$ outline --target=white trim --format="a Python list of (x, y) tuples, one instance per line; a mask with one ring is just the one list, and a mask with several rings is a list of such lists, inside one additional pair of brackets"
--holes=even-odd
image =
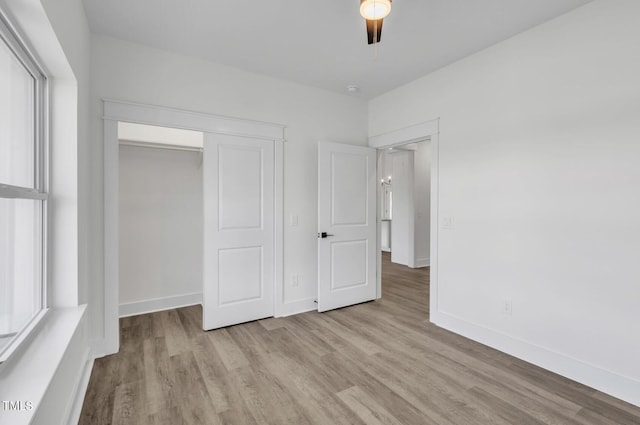
[[(94, 304), (104, 303), (104, 339), (93, 340), (93, 354), (102, 356), (119, 352), (119, 308), (118, 297), (119, 287), (118, 240), (119, 188), (118, 121), (184, 129), (211, 133), (245, 137), (275, 142), (276, 155), (275, 160), (275, 243), (275, 280), (276, 290), (283, 281), (283, 172), (284, 162), (283, 147), (285, 126), (281, 125), (213, 115), (158, 106), (104, 99), (103, 104), (103, 113), (104, 129), (103, 135), (104, 165), (104, 286), (96, 291), (93, 300)], [(279, 298), (274, 301), (274, 313), (277, 315)]]
[(307, 312), (317, 310), (317, 304), (315, 298), (307, 298), (309, 299), (304, 299), (283, 303), (280, 312), (276, 317), (284, 317)]
[(203, 152), (203, 148), (194, 146), (179, 145), (164, 143), (145, 142), (139, 141), (134, 141), (123, 139), (119, 139), (119, 146), (126, 146), (146, 148), (156, 149), (177, 150), (181, 151), (198, 152)]
[(104, 120), (130, 122), (141, 124), (162, 126), (203, 132), (238, 136), (269, 140), (284, 140), (284, 125), (254, 121), (208, 114), (153, 105), (146, 105), (116, 100), (104, 99)]
[(0, 198), (9, 199), (23, 199), (44, 200), (48, 199), (48, 193), (44, 192), (41, 192), (36, 189), (26, 188), (4, 184), (0, 184)]
[(127, 303), (123, 303), (119, 305), (119, 318), (149, 313), (165, 310), (190, 306), (200, 304), (202, 304), (202, 293), (191, 293), (160, 298), (150, 299)]
[(110, 354), (107, 348), (106, 340), (102, 338), (93, 338), (88, 340), (88, 344), (90, 349), (90, 358), (95, 359), (100, 358), (106, 356)]
[(275, 287), (274, 296), (274, 316), (278, 317), (282, 315), (284, 300), (284, 191), (284, 144), (282, 140), (274, 142), (274, 195), (275, 199), (274, 206), (274, 215), (275, 219), (274, 236), (275, 252), (274, 283)]
[[(94, 303), (104, 302), (103, 323), (104, 343), (100, 344), (100, 354), (113, 354), (119, 352), (119, 235), (119, 155), (118, 126), (117, 121), (104, 120), (104, 143), (103, 147), (104, 155), (104, 286), (103, 291), (96, 291), (97, 295), (94, 299)], [(99, 350), (94, 347), (94, 352)], [(100, 299), (104, 293), (104, 299)]]
[(396, 130), (375, 136), (370, 136), (368, 139), (368, 143), (370, 147), (379, 148), (385, 148), (412, 143), (415, 143), (427, 139), (433, 135), (438, 134), (439, 119), (440, 118), (428, 121)]
[[(415, 217), (416, 210), (415, 203), (415, 152), (410, 150), (406, 152), (408, 159), (405, 170), (406, 176), (406, 185), (408, 186), (407, 209), (407, 231), (406, 235), (407, 247), (407, 266), (411, 268), (416, 268), (415, 247), (415, 230), (416, 226)], [(396, 197), (396, 206), (397, 204), (398, 197)], [(393, 241), (393, 235), (392, 233), (391, 241)], [(401, 232), (394, 232), (395, 235)], [(393, 172), (397, 176), (398, 172)], [(393, 180), (397, 182), (397, 178)]]
[(628, 378), (583, 362), (579, 360), (527, 342), (512, 338), (506, 335), (488, 328), (479, 326), (443, 312), (431, 310), (431, 321), (441, 327), (538, 366), (608, 394), (640, 407), (640, 382)]
[(94, 358), (89, 355), (90, 351), (88, 347), (83, 357), (84, 367), (79, 379), (74, 386), (73, 395), (66, 414), (65, 414), (65, 424), (77, 424), (79, 421), (85, 397), (94, 363)]
[[(376, 299), (380, 299), (382, 296), (382, 241), (381, 237), (382, 233), (382, 218), (380, 213), (381, 207), (380, 209), (381, 202), (384, 196), (383, 186), (377, 183), (384, 179), (382, 175), (382, 169), (383, 151), (379, 148), (376, 153), (376, 234), (376, 245), (377, 249), (376, 258)], [(391, 245), (391, 241), (389, 239), (389, 245)], [(392, 252), (389, 248), (387, 252)]]
[(426, 267), (430, 266), (430, 258), (417, 258), (415, 261), (414, 268), (419, 268)]
[(431, 216), (430, 229), (430, 271), (429, 275), (430, 293), (430, 304), (429, 308), (430, 314), (430, 319), (433, 323), (434, 318), (438, 311), (438, 275), (439, 217), (439, 134), (431, 136), (431, 184), (430, 203), (431, 207), (430, 212)]

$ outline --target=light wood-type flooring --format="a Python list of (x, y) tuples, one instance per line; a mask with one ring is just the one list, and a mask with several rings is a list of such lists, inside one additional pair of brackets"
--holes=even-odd
[(640, 424), (640, 409), (579, 384), (434, 326), (428, 322), (428, 269), (413, 270), (390, 263), (386, 254), (383, 259), (383, 296), (380, 300), (321, 314), (312, 312), (284, 318), (262, 320), (208, 332), (201, 331), (201, 307), (190, 307), (121, 319), (121, 348), (118, 354), (96, 360), (83, 406), (80, 425), (120, 424), (297, 424), (427, 424), (450, 425), (479, 424), (617, 424)]

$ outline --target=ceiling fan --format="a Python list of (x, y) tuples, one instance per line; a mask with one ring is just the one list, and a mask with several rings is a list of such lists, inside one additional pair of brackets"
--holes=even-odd
[(391, 11), (391, 0), (360, 0), (360, 13), (366, 20), (366, 26), (368, 41), (369, 45), (380, 42), (383, 20)]

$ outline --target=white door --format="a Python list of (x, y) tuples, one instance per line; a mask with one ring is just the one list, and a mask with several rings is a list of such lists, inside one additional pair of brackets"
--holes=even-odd
[(375, 299), (376, 291), (376, 151), (372, 148), (332, 143), (319, 143), (319, 197), (318, 264), (319, 270), (318, 311), (325, 311)]
[(203, 173), (204, 213), (203, 328), (207, 330), (272, 316), (274, 312), (274, 143), (250, 138), (211, 134), (205, 134), (204, 143)]

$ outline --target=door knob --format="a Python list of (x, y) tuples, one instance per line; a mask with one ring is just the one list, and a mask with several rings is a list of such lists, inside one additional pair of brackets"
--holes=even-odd
[(321, 232), (323, 233), (319, 233), (318, 236), (320, 238), (324, 238), (322, 239), (329, 237), (334, 236), (333, 234), (329, 234), (326, 232)]

